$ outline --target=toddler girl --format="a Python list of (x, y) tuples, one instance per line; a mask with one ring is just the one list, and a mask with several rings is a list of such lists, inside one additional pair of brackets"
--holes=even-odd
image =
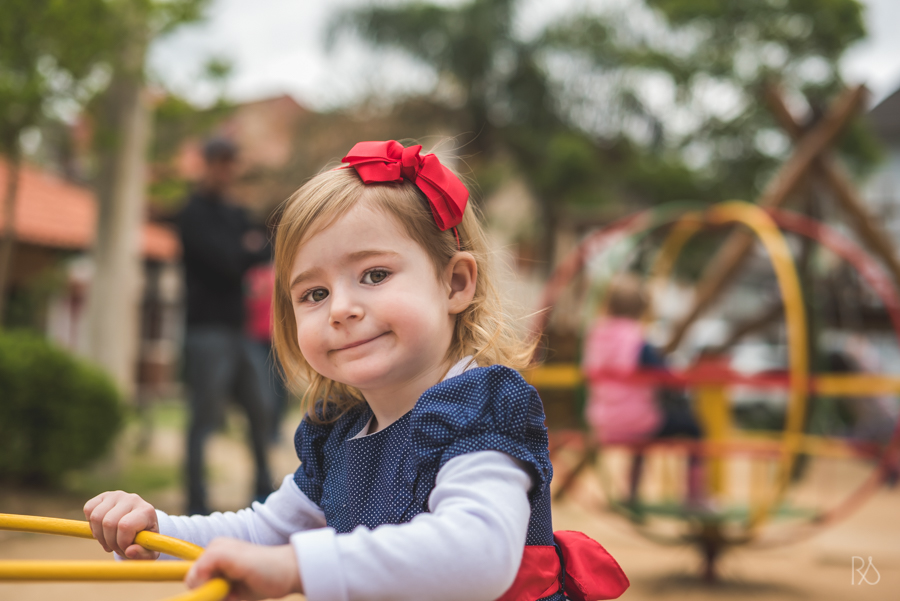
[(460, 599), (547, 600), (616, 598), (629, 584), (616, 563), (597, 543), (579, 533), (551, 531), (549, 483), (552, 476), (541, 400), (513, 368), (525, 367), (532, 348), (517, 337), (504, 314), (489, 272), (485, 237), (461, 181), (433, 155), (389, 141), (358, 143), (343, 160), (348, 167), (319, 174), (298, 190), (287, 203), (276, 237), (275, 347), (290, 382), (308, 382), (304, 402), (307, 410), (294, 439), (301, 466), (264, 502), (234, 513), (186, 517), (167, 516), (137, 497), (119, 491), (100, 494), (84, 506), (94, 534), (106, 550), (134, 559), (156, 556), (133, 543), (136, 533), (145, 529), (181, 538), (208, 548), (186, 577), (190, 587), (220, 575), (232, 581), (234, 598), (266, 598), (302, 591), (310, 601), (362, 599)]
[[(632, 507), (636, 506), (644, 459), (640, 445), (656, 439), (671, 437), (701, 438), (701, 432), (682, 393), (678, 391), (658, 390), (652, 382), (644, 383), (632, 379), (643, 370), (666, 370), (665, 362), (660, 353), (645, 341), (643, 317), (649, 306), (649, 299), (640, 281), (632, 274), (621, 274), (610, 282), (603, 313), (590, 327), (585, 340), (582, 362), (582, 370), (590, 382), (588, 402), (585, 409), (585, 418), (600, 445), (627, 444), (635, 445), (636, 450), (631, 463), (628, 502)], [(687, 494), (688, 504), (694, 506), (701, 503), (703, 473), (699, 457), (691, 454), (688, 461)]]

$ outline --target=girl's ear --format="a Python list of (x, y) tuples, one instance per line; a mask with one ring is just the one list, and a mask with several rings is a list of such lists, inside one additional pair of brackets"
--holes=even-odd
[(452, 258), (445, 269), (444, 280), (448, 293), (448, 306), (450, 314), (458, 314), (464, 311), (471, 303), (475, 294), (477, 274), (477, 264), (473, 255), (468, 252), (457, 252)]

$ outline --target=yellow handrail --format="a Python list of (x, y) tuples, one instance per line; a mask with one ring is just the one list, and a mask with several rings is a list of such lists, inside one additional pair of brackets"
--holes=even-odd
[(806, 319), (801, 288), (789, 247), (779, 229), (770, 216), (757, 205), (740, 201), (728, 201), (710, 207), (704, 214), (690, 212), (678, 223), (663, 246), (667, 252), (658, 259), (653, 270), (655, 279), (667, 278), (686, 243), (698, 232), (703, 221), (715, 224), (738, 223), (748, 227), (767, 251), (781, 294), (784, 307), (788, 342), (788, 365), (789, 369), (788, 404), (779, 469), (773, 490), (757, 497), (748, 525), (751, 531), (768, 518), (773, 507), (787, 490), (793, 464), (801, 444), (806, 406), (809, 369), (807, 349)]
[[(871, 374), (852, 374), (820, 373), (811, 376), (809, 380), (813, 390), (821, 395), (847, 397), (859, 397), (878, 394), (900, 394), (900, 377), (891, 375)], [(584, 383), (584, 378), (579, 365), (572, 363), (551, 363), (522, 371), (523, 378), (530, 384), (538, 388), (559, 389), (571, 389)], [(728, 385), (750, 386), (743, 382), (736, 382)]]
[[(4, 514), (0, 514), (0, 530), (17, 531), (63, 535), (88, 539), (94, 539), (88, 522), (46, 517)], [(135, 542), (147, 549), (164, 553), (186, 560), (196, 560), (203, 552), (203, 548), (188, 542), (148, 531), (142, 531), (136, 536)]]
[[(87, 561), (0, 561), (0, 580), (10, 581), (41, 580), (94, 581), (98, 580), (173, 581), (182, 580), (193, 563), (203, 552), (203, 548), (181, 540), (144, 530), (135, 537), (135, 542), (147, 549), (164, 553), (189, 561), (176, 563), (127, 561), (119, 562)], [(0, 514), (0, 530), (64, 535), (89, 539), (93, 538), (89, 524), (83, 521), (22, 515)], [(165, 601), (221, 601), (230, 592), (230, 584), (225, 580), (217, 577), (195, 589), (168, 599)]]
[(139, 581), (178, 581), (184, 578), (193, 562), (152, 562), (134, 561), (122, 562), (100, 561), (38, 561), (14, 560), (0, 562), (0, 580), (15, 581), (93, 581), (97, 580), (120, 581), (130, 580)]

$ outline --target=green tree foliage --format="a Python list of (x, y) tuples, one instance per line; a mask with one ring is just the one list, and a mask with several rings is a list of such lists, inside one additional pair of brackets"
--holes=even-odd
[(467, 130), (476, 136), (466, 147), (466, 152), (476, 154), (485, 164), (508, 161), (527, 183), (541, 208), (539, 256), (547, 267), (553, 262), (554, 235), (561, 218), (579, 208), (601, 205), (622, 195), (623, 188), (635, 183), (630, 192), (652, 191), (645, 178), (649, 175), (672, 176), (692, 190), (688, 173), (677, 156), (659, 153), (644, 156), (642, 166), (635, 161), (645, 153), (617, 131), (600, 133), (585, 126), (578, 116), (578, 99), (568, 93), (562, 80), (553, 73), (554, 61), (621, 67), (626, 57), (614, 45), (604, 26), (597, 18), (587, 25), (578, 19), (552, 24), (541, 33), (528, 39), (516, 34), (514, 26), (519, 3), (514, 0), (474, 0), (460, 5), (442, 6), (420, 2), (387, 7), (380, 6), (357, 9), (342, 17), (338, 29), (350, 29), (377, 46), (400, 49), (435, 69), (443, 85), (452, 89), (463, 99)]
[(0, 479), (53, 486), (66, 471), (83, 467), (106, 452), (123, 423), (124, 411), (115, 386), (100, 370), (85, 363), (38, 337), (24, 333), (7, 333), (0, 336), (0, 388), (3, 392), (0, 404)]
[[(702, 156), (703, 173), (719, 195), (753, 199), (777, 164), (786, 158), (791, 144), (763, 103), (763, 87), (772, 82), (781, 87), (793, 105), (806, 111), (811, 118), (806, 127), (820, 117), (845, 85), (838, 64), (847, 48), (864, 37), (863, 5), (857, 0), (645, 0), (665, 27), (665, 39), (683, 41), (679, 49), (648, 43), (646, 53), (641, 57), (647, 67), (669, 76), (677, 91), (676, 98), (680, 108), (701, 107), (692, 130), (672, 139), (676, 145)], [(858, 121), (849, 127), (841, 143), (842, 155), (858, 170), (872, 164), (879, 154), (872, 135)]]
[(134, 90), (143, 87), (146, 79), (145, 66), (147, 49), (152, 41), (169, 33), (179, 26), (199, 19), (210, 0), (108, 0), (110, 18), (107, 35), (111, 40), (116, 52), (108, 64), (112, 74), (111, 84), (103, 90), (88, 107), (97, 126), (95, 134), (95, 150), (100, 154), (109, 151), (115, 152), (116, 146), (121, 143), (122, 127), (115, 117), (121, 104), (127, 103)]
[(83, 103), (103, 80), (103, 63), (112, 56), (112, 37), (103, 25), (109, 22), (109, 3), (104, 0), (80, 0), (76, 3), (57, 0), (4, 0), (0, 5), (0, 153), (7, 157), (7, 184), (3, 194), (4, 229), (0, 238), (0, 328), (3, 322), (6, 283), (12, 259), (15, 232), (12, 225), (22, 151), (20, 141), (23, 132), (38, 125), (46, 114), (52, 114), (69, 105)]
[[(842, 85), (837, 62), (846, 48), (865, 34), (858, 0), (634, 0), (621, 12), (589, 12), (566, 15), (528, 37), (517, 32), (515, 25), (521, 3), (514, 0), (472, 0), (447, 6), (420, 1), (357, 9), (341, 16), (335, 31), (349, 30), (378, 47), (397, 49), (435, 69), (442, 89), (452, 88), (462, 100), (469, 130), (478, 135), (468, 146), (491, 163), (509, 158), (543, 207), (539, 221), (544, 229), (541, 257), (552, 262), (552, 232), (562, 215), (616, 201), (645, 204), (684, 199), (719, 200), (728, 197), (752, 199), (791, 146), (761, 101), (761, 84), (772, 79), (783, 83), (795, 100), (805, 98), (817, 115)], [(861, 128), (855, 127), (844, 144), (862, 164), (872, 159), (872, 145)], [(668, 91), (670, 97), (662, 103), (652, 101), (653, 92)]]
[(104, 0), (80, 0), (76, 3), (53, 0), (5, 0), (0, 5), (0, 142), (3, 153), (19, 153), (18, 141), (22, 131), (37, 124), (44, 111), (52, 111), (54, 103), (83, 100), (91, 91), (92, 78), (99, 76), (98, 69), (112, 54), (112, 39), (107, 30), (100, 25), (108, 23), (109, 3)]
[(225, 88), (233, 72), (234, 66), (233, 62), (227, 58), (222, 56), (213, 56), (204, 64), (204, 76), (214, 84), (216, 88), (217, 94), (216, 104), (219, 105), (225, 103)]
[[(667, 144), (693, 159), (696, 181), (701, 182), (709, 200), (739, 199), (753, 201), (789, 155), (793, 145), (764, 101), (766, 86), (777, 85), (805, 129), (814, 126), (845, 86), (838, 63), (849, 46), (865, 37), (862, 3), (854, 0), (643, 0), (653, 21), (628, 49), (635, 53), (635, 63), (642, 71), (667, 80), (674, 92), (671, 111), (690, 124), (679, 132), (668, 126), (664, 134)], [(880, 148), (861, 118), (853, 119), (837, 143), (842, 158), (858, 175), (876, 162)], [(684, 275), (698, 276), (717, 241), (708, 238), (692, 241), (680, 266)], [(792, 202), (795, 207), (818, 216), (823, 212), (818, 188), (803, 188)], [(809, 282), (808, 241), (803, 241), (799, 266), (805, 281)], [(807, 313), (816, 314), (812, 304)], [(665, 123), (665, 115), (657, 115)]]
[[(73, 2), (62, 0), (4, 0), (0, 5), (0, 153), (5, 155), (9, 164), (9, 175), (3, 197), (4, 228), (0, 235), (0, 325), (3, 321), (6, 284), (15, 242), (12, 222), (22, 151), (20, 140), (26, 130), (77, 112), (102, 91), (103, 101), (94, 103), (99, 109), (95, 115), (95, 144), (108, 155), (115, 155), (122, 123), (116, 105), (127, 101), (143, 83), (144, 54), (149, 41), (184, 22), (198, 19), (208, 0), (80, 0)], [(123, 71), (128, 71), (136, 86), (121, 85)], [(104, 206), (104, 179), (101, 175), (96, 183)], [(101, 207), (100, 228), (106, 223), (105, 210)]]

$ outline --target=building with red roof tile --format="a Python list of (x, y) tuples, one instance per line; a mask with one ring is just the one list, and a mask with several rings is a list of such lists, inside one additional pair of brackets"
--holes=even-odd
[[(94, 193), (89, 189), (67, 181), (47, 171), (25, 163), (21, 169), (14, 218), (17, 243), (61, 250), (88, 250), (93, 243), (97, 218), (97, 203)], [(180, 254), (180, 247), (176, 234), (169, 229), (154, 223), (144, 223), (142, 248), (145, 259), (167, 262), (176, 261)], [(8, 171), (6, 163), (0, 158), (0, 190), (6, 190)], [(5, 228), (2, 214), (0, 214), (0, 232)]]

